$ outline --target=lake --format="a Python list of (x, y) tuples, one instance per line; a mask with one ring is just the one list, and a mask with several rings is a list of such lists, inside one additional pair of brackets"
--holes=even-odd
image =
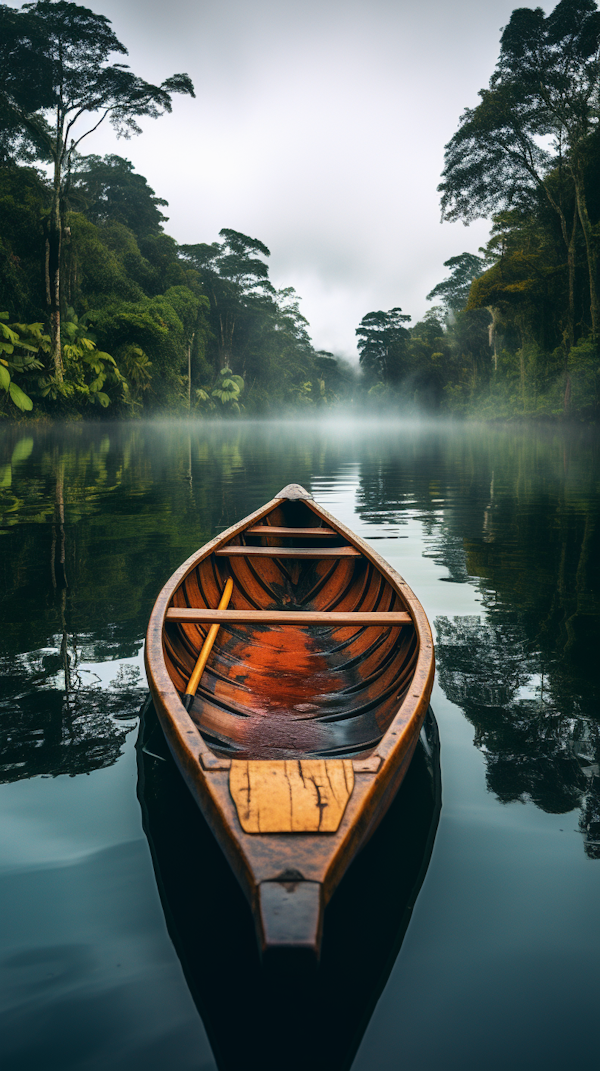
[[(232, 1045), (249, 1051), (245, 1067), (264, 1069), (259, 1046), (271, 1019), (279, 1021), (282, 1067), (291, 1068), (303, 1032), (323, 1046), (330, 1071), (522, 1071), (588, 1068), (597, 1060), (595, 1028), (600, 980), (600, 729), (597, 680), (600, 645), (600, 439), (590, 430), (330, 419), (322, 422), (146, 423), (3, 427), (0, 432), (1, 663), (0, 728), (0, 1050), (4, 1071), (163, 1071), (235, 1071)], [(304, 985), (320, 995), (307, 1021), (277, 1018), (277, 983), (258, 1001), (259, 971), (247, 938), (245, 907), (168, 760), (149, 712), (140, 734), (139, 719), (146, 692), (143, 659), (144, 632), (154, 600), (167, 577), (193, 550), (270, 498), (289, 481), (305, 485), (322, 505), (369, 542), (406, 578), (425, 608), (436, 634), (437, 673), (431, 704), (440, 741), (422, 749), (401, 799), (334, 898), (323, 978)], [(253, 1001), (263, 1017), (252, 1038), (237, 1027)], [(437, 769), (438, 801), (427, 803), (427, 764)], [(336, 1031), (325, 1037), (326, 1023), (330, 999)], [(187, 910), (194, 933), (177, 922)]]

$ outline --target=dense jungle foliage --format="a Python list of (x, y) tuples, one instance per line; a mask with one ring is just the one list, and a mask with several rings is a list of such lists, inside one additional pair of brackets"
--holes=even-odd
[(600, 16), (594, 0), (561, 0), (548, 16), (540, 9), (517, 8), (503, 32), (497, 66), (476, 107), (465, 110), (447, 147), (441, 189), (443, 220), (491, 219), (491, 239), (479, 255), (464, 253), (447, 260), (448, 276), (427, 295), (435, 304), (416, 326), (400, 307), (366, 313), (357, 329), (360, 368), (313, 346), (293, 288), (276, 290), (269, 278), (268, 248), (259, 240), (225, 227), (213, 244), (179, 245), (163, 231), (165, 203), (124, 157), (82, 155), (79, 143), (105, 118), (121, 134), (139, 133), (138, 117), (168, 114), (173, 93), (195, 94), (188, 75), (177, 74), (155, 87), (109, 59), (113, 53), (127, 54), (104, 17), (64, 0), (40, 0), (17, 11), (0, 4), (0, 203), (3, 223), (0, 239), (0, 414), (34, 411), (59, 417), (106, 411), (110, 415), (192, 411), (200, 415), (264, 414), (353, 404), (357, 409), (403, 408), (485, 417), (574, 415), (596, 420), (600, 403), (598, 252), (600, 237)]
[(488, 88), (480, 91), (480, 104), (464, 111), (455, 134), (447, 146), (441, 186), (443, 219), (470, 222), (478, 217), (492, 220), (491, 239), (478, 256), (466, 252), (445, 262), (450, 275), (427, 296), (438, 303), (416, 328), (404, 327), (400, 309), (368, 314), (359, 327), (360, 362), (372, 381), (371, 395), (414, 398), (425, 405), (481, 417), (570, 413), (597, 420), (600, 398), (600, 307), (598, 297), (598, 258), (600, 234), (600, 15), (594, 0), (562, 0), (547, 17), (542, 8), (515, 10), (502, 34), (499, 58)]
[[(35, 169), (13, 164), (0, 168), (0, 198), (5, 224), (0, 242), (0, 307), (19, 323), (0, 324), (9, 344), (13, 344), (10, 371), (14, 381), (34, 400), (36, 412), (120, 415), (153, 412), (194, 412), (216, 415), (330, 404), (352, 380), (352, 374), (330, 355), (314, 352), (293, 289), (276, 291), (268, 279), (267, 247), (233, 230), (222, 230), (220, 243), (181, 247), (162, 230), (162, 202), (125, 158), (88, 156), (79, 160), (70, 177), (61, 252), (63, 310), (61, 318), (63, 378), (59, 380), (53, 368), (44, 289), (44, 222), (49, 193), (47, 182)], [(17, 365), (21, 352), (27, 365)]]
[(173, 93), (195, 94), (189, 75), (177, 73), (155, 87), (110, 58), (127, 52), (105, 17), (65, 0), (40, 0), (17, 11), (0, 4), (0, 203), (3, 223), (0, 241), (0, 405), (4, 414), (31, 411), (63, 416), (109, 409), (111, 415), (194, 410), (222, 415), (328, 404), (345, 393), (353, 375), (329, 354), (314, 351), (293, 288), (276, 291), (269, 279), (266, 245), (228, 228), (213, 245), (180, 246), (163, 231), (165, 201), (159, 198), (125, 158), (81, 155), (81, 142), (105, 120), (122, 136), (140, 133), (138, 118), (171, 112)]

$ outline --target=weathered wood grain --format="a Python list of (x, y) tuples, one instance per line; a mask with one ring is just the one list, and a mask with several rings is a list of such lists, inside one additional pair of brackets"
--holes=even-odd
[(314, 760), (309, 759), (273, 762), (232, 760), (229, 783), (231, 795), (236, 807), (240, 823), (245, 833), (332, 833), (337, 831), (354, 785), (354, 773), (351, 760)]

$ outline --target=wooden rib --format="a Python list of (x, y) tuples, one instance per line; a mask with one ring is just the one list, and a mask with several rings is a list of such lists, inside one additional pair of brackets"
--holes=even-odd
[(333, 538), (338, 537), (338, 533), (330, 528), (324, 527), (310, 528), (263, 525), (256, 525), (245, 530), (244, 535), (269, 536), (283, 537), (324, 538)]
[(405, 612), (350, 612), (254, 610), (223, 610), (176, 607), (167, 610), (166, 619), (173, 622), (223, 624), (243, 624), (248, 623), (286, 625), (313, 625), (317, 624), (342, 626), (400, 626), (412, 623), (410, 615)]
[(309, 547), (281, 547), (241, 546), (235, 545), (215, 549), (214, 556), (239, 557), (246, 557), (253, 556), (262, 557), (316, 559), (325, 558), (362, 557), (361, 552), (355, 548), (350, 546), (317, 548)]

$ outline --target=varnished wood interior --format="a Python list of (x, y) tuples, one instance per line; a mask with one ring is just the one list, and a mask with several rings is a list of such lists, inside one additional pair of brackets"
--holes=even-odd
[[(224, 620), (189, 714), (215, 754), (247, 759), (344, 758), (367, 755), (381, 740), (412, 683), (418, 654), (418, 640), (414, 627), (313, 624), (287, 628), (268, 622), (246, 624)], [(234, 537), (235, 556), (220, 548), (198, 563), (174, 592), (170, 607), (216, 608), (228, 577), (235, 583), (228, 609), (243, 611), (405, 612), (408, 607), (381, 571), (337, 533), (324, 532), (319, 554), (318, 518), (304, 501), (284, 501), (263, 518), (259, 527), (273, 526), (273, 535), (250, 530)], [(178, 692), (184, 692), (209, 625), (166, 620), (164, 634), (166, 668)], [(299, 558), (245, 555), (242, 547), (310, 547), (310, 556)], [(293, 540), (280, 530), (293, 529)], [(302, 529), (312, 529), (302, 537)]]

